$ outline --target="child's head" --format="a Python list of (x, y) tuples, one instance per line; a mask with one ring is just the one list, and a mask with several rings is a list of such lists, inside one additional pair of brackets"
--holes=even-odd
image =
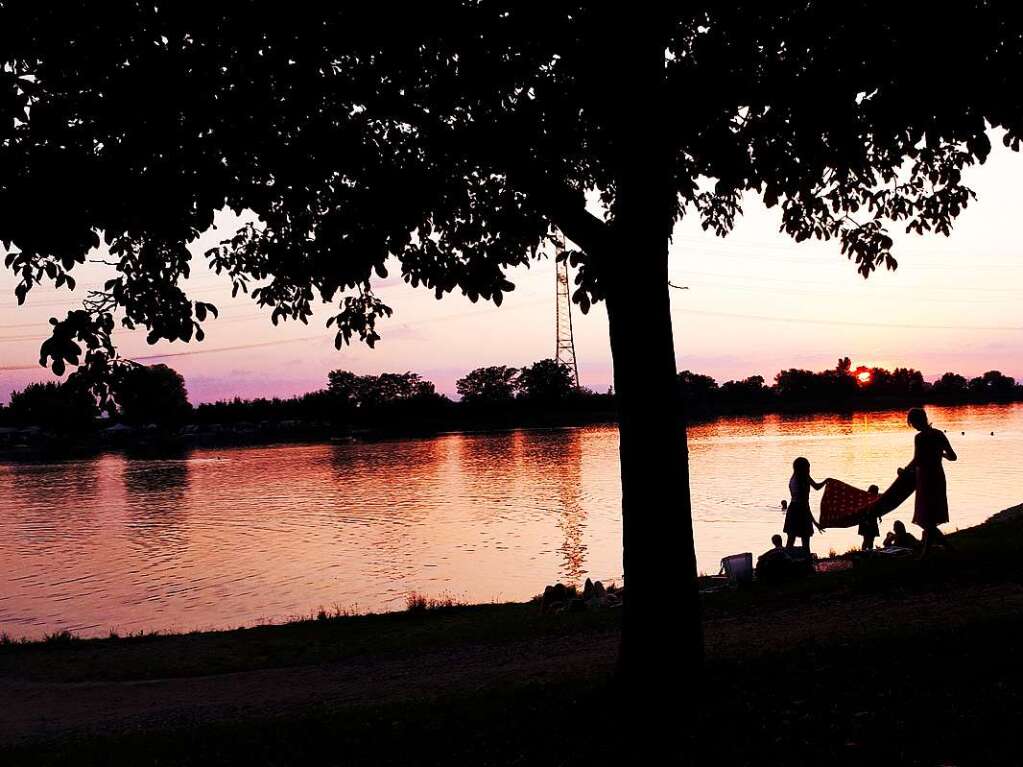
[(929, 424), (925, 410), (919, 407), (914, 407), (909, 410), (907, 414), (907, 423), (911, 426), (918, 430), (923, 430), (927, 428)]
[(793, 463), (793, 470), (795, 474), (803, 476), (804, 475), (809, 475), (810, 471), (810, 462), (804, 457), (797, 457)]
[(780, 504), (782, 509), (787, 509), (788, 505), (788, 501), (784, 499), (782, 499)]
[(879, 494), (879, 487), (875, 484), (869, 486), (867, 492), (871, 495), (875, 496)]
[(771, 539), (771, 541), (775, 548), (782, 548), (782, 537), (778, 534), (774, 534)]
[(906, 528), (903, 522), (898, 520), (894, 522), (893, 528), (897, 534), (906, 534)]

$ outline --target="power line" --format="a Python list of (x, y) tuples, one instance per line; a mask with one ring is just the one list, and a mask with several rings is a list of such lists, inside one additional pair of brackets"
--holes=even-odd
[[(207, 327), (211, 327), (214, 329), (224, 324), (230, 324), (258, 319), (269, 319), (271, 315), (267, 312), (258, 312), (250, 314), (240, 315), (232, 317), (221, 317), (212, 319)], [(0, 335), (0, 343), (14, 341), (36, 340), (42, 341), (49, 337), (47, 336), (25, 335), (21, 336), (4, 336)], [(26, 323), (25, 326), (30, 327), (38, 327), (45, 323), (39, 322), (34, 323)], [(138, 335), (144, 331), (140, 328), (133, 331), (127, 331)], [(13, 326), (0, 326), (0, 328), (5, 327), (15, 327)]]
[[(328, 334), (311, 335), (290, 339), (276, 339), (271, 341), (259, 342), (206, 349), (202, 348), (147, 355), (127, 357), (129, 361), (140, 362), (172, 357), (190, 356), (268, 347), (311, 340), (326, 339)], [(413, 326), (483, 314), (503, 310), (498, 307), (490, 307), (480, 310), (474, 310), (427, 318), (411, 323), (404, 323), (398, 328)], [(506, 312), (516, 311), (543, 303), (547, 303), (548, 299), (544, 298), (521, 303), (516, 306), (502, 308)], [(42, 365), (21, 365), (19, 366), (0, 366), (0, 372), (36, 370)]]
[[(790, 295), (845, 298), (856, 299), (863, 298), (851, 290), (823, 290), (819, 291), (792, 289), (771, 284), (763, 285), (751, 280), (763, 279), (773, 283), (813, 286), (827, 286), (829, 283), (756, 277), (751, 275), (734, 275), (686, 270), (687, 275), (720, 277), (729, 281), (700, 280), (691, 287), (749, 293), (769, 291), (771, 295)], [(905, 291), (918, 289), (923, 286), (884, 286), (886, 294), (899, 294), (900, 303), (918, 301), (922, 303), (971, 304), (997, 304), (1017, 300), (1013, 295), (994, 299), (909, 296), (904, 295)], [(221, 325), (269, 318), (269, 312), (258, 311), (236, 316), (223, 317), (213, 320), (212, 329)], [(35, 341), (41, 342), (48, 337), (31, 334), (6, 336), (0, 333), (0, 343)], [(0, 325), (0, 330), (19, 328), (38, 328), (46, 323), (42, 321)], [(669, 287), (687, 291), (691, 286), (680, 286), (669, 281)], [(1022, 289), (1004, 288), (1005, 292), (1020, 293)], [(955, 290), (955, 288), (944, 288), (935, 285), (933, 289)], [(732, 280), (733, 276), (746, 279), (740, 281)], [(442, 318), (433, 318), (425, 321), (434, 321)], [(457, 314), (452, 316), (457, 317), (465, 315)]]
[[(66, 292), (67, 300), (56, 299), (43, 301), (32, 301), (33, 293), (43, 290), (45, 298), (52, 293), (56, 294), (62, 289), (46, 285), (39, 285), (28, 293), (25, 304), (19, 304), (15, 301), (0, 302), (0, 307), (7, 308), (19, 308), (65, 306), (81, 303), (76, 299), (76, 295), (84, 295), (92, 291), (103, 291), (104, 282), (86, 285), (79, 282), (74, 289)], [(199, 291), (205, 292), (210, 288), (217, 288), (223, 298), (227, 298), (233, 289), (233, 285), (227, 277), (211, 275), (200, 278), (189, 278), (181, 281), (178, 285), (182, 290), (192, 293)], [(259, 285), (249, 285), (250, 289)], [(220, 300), (216, 296), (211, 300)]]
[(835, 326), (869, 327), (899, 329), (921, 329), (969, 331), (973, 330), (1019, 332), (1023, 331), (1023, 326), (936, 325), (928, 324), (900, 323), (878, 323), (859, 321), (831, 320), (822, 320), (794, 317), (738, 313), (691, 309), (678, 309), (673, 310), (680, 313), (741, 319), (801, 324), (811, 324)]
[(869, 283), (861, 277), (843, 286), (833, 281), (815, 280), (806, 280), (744, 272), (723, 273), (702, 271), (685, 268), (679, 271), (687, 275), (721, 278), (731, 280), (738, 279), (755, 280), (759, 282), (768, 282), (789, 285), (819, 286), (824, 288), (847, 287), (858, 290), (855, 286), (870, 285), (870, 290), (884, 290), (894, 292), (903, 292), (911, 290), (938, 291), (953, 291), (962, 292), (963, 290), (985, 292), (1016, 294), (1023, 293), (1023, 288), (979, 286), (970, 286), (966, 288), (959, 286), (929, 285), (918, 283), (896, 285), (876, 280)]
[[(762, 295), (782, 295), (813, 296), (827, 299), (860, 300), (870, 297), (847, 291), (835, 291), (789, 288), (772, 285), (763, 285), (733, 282), (698, 281), (690, 284), (694, 288), (704, 287), (714, 290), (754, 293)], [(1018, 301), (1015, 297), (1008, 296), (997, 298), (963, 298), (935, 297), (904, 295), (904, 291), (895, 291), (901, 305), (915, 301), (926, 304), (938, 303), (955, 304), (1002, 304)], [(891, 297), (891, 292), (884, 294)]]
[[(288, 339), (281, 339), (258, 343), (243, 344), (209, 349), (196, 349), (130, 357), (127, 361), (140, 362), (173, 357), (190, 356), (259, 348), (319, 339), (324, 339), (321, 335)], [(43, 365), (35, 365), (33, 366), (1, 366), (0, 371), (6, 372), (13, 371), (36, 370)]]
[[(795, 249), (809, 243), (793, 243), (788, 244), (760, 242), (736, 241), (729, 237), (723, 238), (717, 237), (709, 238), (679, 235), (671, 237), (673, 242), (685, 242), (698, 247), (700, 253), (709, 252), (731, 258), (747, 258), (760, 261), (768, 260), (818, 264), (825, 263), (820, 256), (798, 254)], [(935, 251), (931, 249), (914, 249), (896, 244), (892, 251), (901, 264), (946, 269), (953, 265), (936, 261), (916, 260), (920, 256), (925, 256)], [(1023, 269), (1023, 259), (1017, 262), (993, 263), (971, 263), (969, 268), (1003, 269)], [(969, 250), (956, 249), (943, 251), (958, 256), (973, 256)], [(783, 256), (766, 256), (755, 254), (759, 251), (775, 251), (786, 254)], [(844, 261), (835, 259), (825, 262), (840, 265)], [(817, 242), (818, 246), (828, 244)]]

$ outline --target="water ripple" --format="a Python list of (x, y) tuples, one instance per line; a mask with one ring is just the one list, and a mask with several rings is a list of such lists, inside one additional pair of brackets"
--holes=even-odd
[[(41, 464), (0, 464), (0, 630), (19, 637), (66, 629), (95, 635), (111, 631), (234, 626), (310, 614), (322, 606), (381, 610), (401, 608), (409, 590), (470, 600), (526, 599), (556, 579), (621, 578), (617, 432), (610, 427), (466, 435), (362, 445), (300, 445), (194, 451), (182, 460), (146, 460), (110, 454), (91, 460)], [(785, 496), (792, 458), (806, 454), (818, 479), (833, 475), (862, 486), (886, 483), (912, 453), (912, 436), (898, 412), (823, 417), (730, 419), (691, 428), (691, 467), (695, 533), (701, 570), (714, 572), (722, 555), (762, 550), (783, 521), (778, 502)], [(953, 527), (977, 523), (994, 511), (1023, 501), (1023, 406), (931, 410), (933, 421), (948, 431), (961, 460), (948, 468)], [(845, 550), (856, 542), (854, 531), (831, 531), (813, 541), (818, 550)], [(665, 556), (672, 556), (672, 541), (665, 541)], [(909, 510), (894, 516), (908, 522)]]

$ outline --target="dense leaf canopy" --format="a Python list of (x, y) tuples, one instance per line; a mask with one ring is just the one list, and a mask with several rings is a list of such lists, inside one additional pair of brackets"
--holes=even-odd
[(585, 307), (602, 296), (601, 263), (630, 257), (614, 247), (616, 133), (608, 127), (633, 109), (633, 99), (653, 99), (668, 136), (676, 205), (665, 213), (665, 234), (677, 218), (693, 210), (715, 234), (727, 234), (748, 189), (782, 209), (782, 228), (796, 239), (835, 238), (865, 276), (880, 265), (895, 266), (887, 227), (945, 232), (973, 195), (961, 182), (962, 169), (989, 154), (989, 128), (1000, 128), (1014, 150), (1023, 135), (1023, 44), (1016, 4), (999, 0), (966, 0), (945, 11), (929, 3), (856, 0), (840, 5), (820, 0), (674, 4), (656, 24), (661, 36), (638, 42), (666, 52), (663, 83), (622, 83), (620, 34), (621, 13), (582, 3), (437, 2), (397, 7), (381, 3), (280, 3), (228, 0), (196, 4), (112, 1), (51, 4), (0, 0), (0, 27), (7, 31), (0, 70), (0, 237), (10, 252), (5, 264), (20, 276), (19, 299), (42, 280), (74, 287), (73, 272), (93, 248), (107, 246), (117, 273), (81, 310), (56, 323), (40, 360), (57, 370), (86, 361), (101, 368), (113, 350), (108, 336), (117, 322), (148, 329), (150, 341), (199, 338), (212, 306), (191, 300), (177, 284), (191, 269), (187, 247), (224, 207), (259, 217), (208, 254), (211, 265), (280, 319), (306, 319), (319, 299), (335, 305), (339, 345), (355, 336), (374, 342), (376, 317), (390, 313), (370, 289), (391, 254), (399, 259), (404, 280), (442, 294), (455, 290), (498, 303), (512, 287), (505, 272), (535, 256), (555, 227), (577, 244), (578, 300)]

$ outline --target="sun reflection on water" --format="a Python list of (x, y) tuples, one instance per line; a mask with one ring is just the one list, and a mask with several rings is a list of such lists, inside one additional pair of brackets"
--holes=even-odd
[[(621, 543), (617, 432), (608, 426), (340, 445), (303, 445), (202, 450), (162, 460), (108, 454), (91, 460), (49, 464), (0, 464), (0, 495), (5, 513), (0, 519), (0, 629), (14, 636), (31, 636), (66, 628), (88, 634), (136, 630), (224, 627), (309, 614), (321, 606), (376, 610), (401, 609), (408, 591), (472, 601), (529, 598), (554, 580), (621, 579)], [(690, 453), (695, 532), (700, 569), (715, 573), (722, 555), (766, 549), (771, 534), (779, 531), (792, 458), (807, 455), (817, 479), (833, 476), (860, 486), (887, 485), (912, 454), (912, 434), (901, 412), (727, 419), (692, 427)], [(961, 459), (948, 467), (952, 528), (978, 523), (995, 511), (1023, 501), (1023, 406), (930, 409), (931, 421), (947, 431)], [(815, 549), (844, 551), (858, 542), (854, 530), (833, 530), (813, 539)], [(909, 505), (891, 517), (910, 521)], [(673, 541), (664, 541), (664, 556), (673, 557)]]

